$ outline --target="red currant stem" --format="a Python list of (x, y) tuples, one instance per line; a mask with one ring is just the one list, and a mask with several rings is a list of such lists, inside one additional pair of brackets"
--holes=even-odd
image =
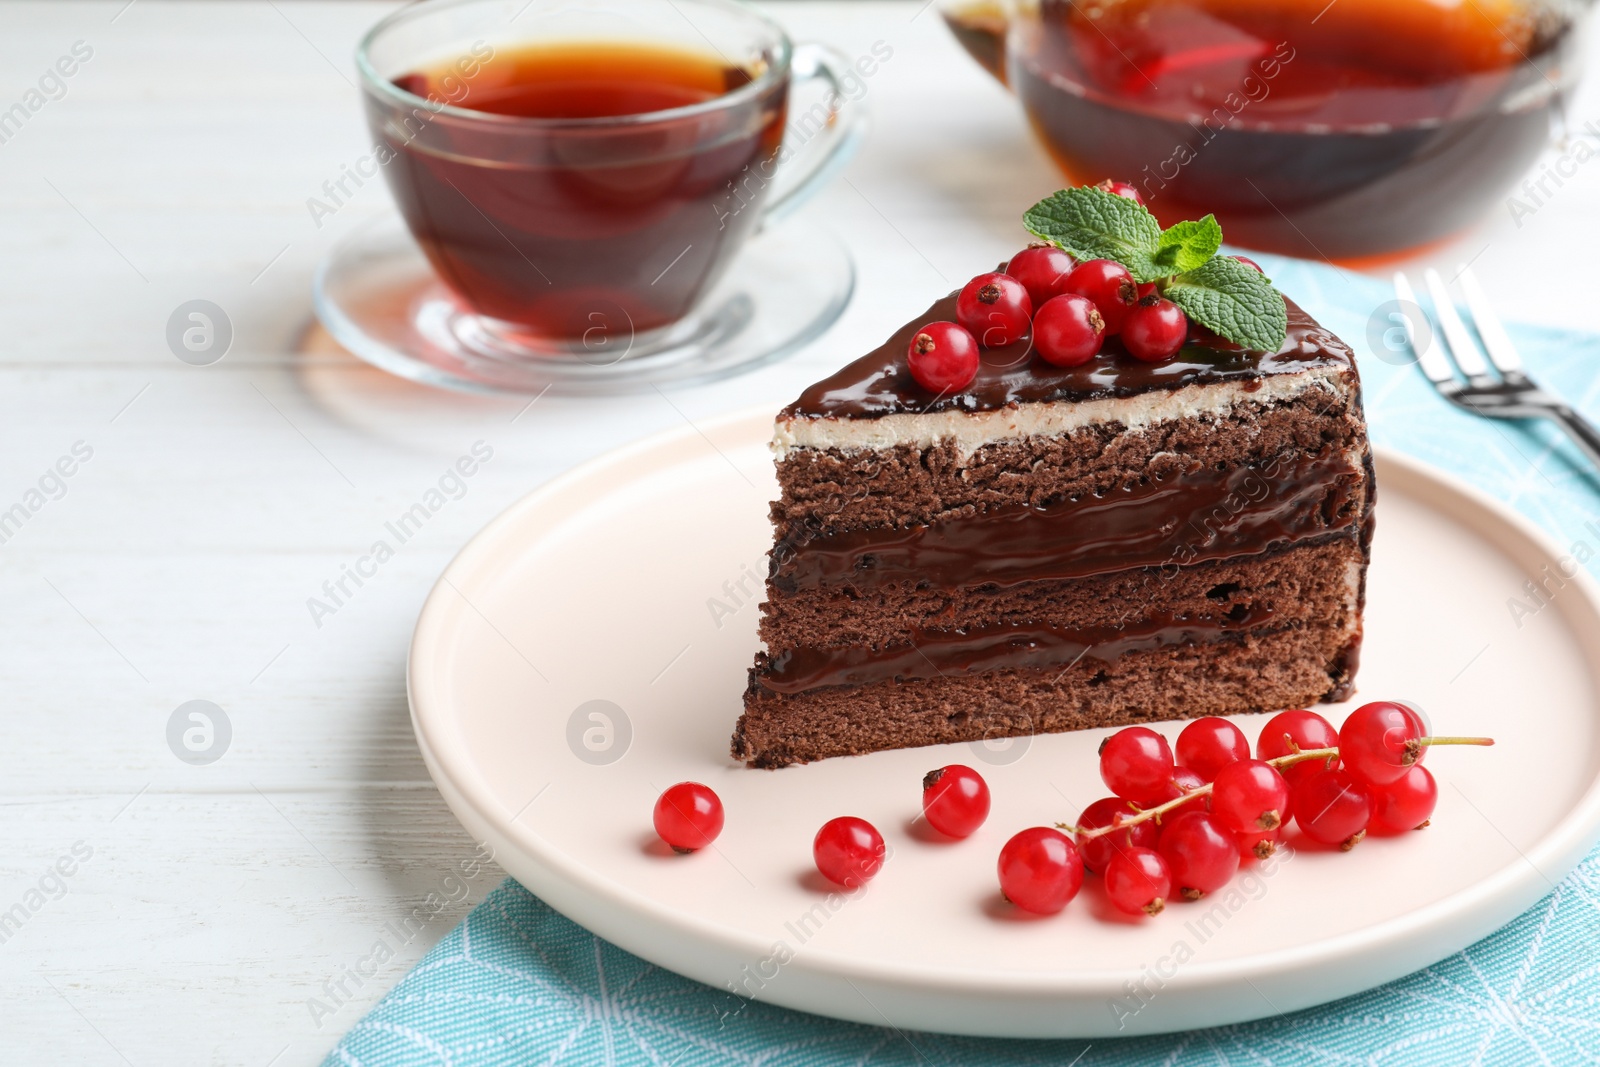
[[(1125, 817), (1119, 813), (1110, 825), (1084, 830), (1067, 823), (1056, 823), (1058, 829), (1083, 836), (1086, 841), (1160, 816), (1198, 797), (1211, 795), (1214, 784), (1208, 782), (1174, 799)], [(1263, 761), (1277, 769), (1310, 760), (1321, 759), (1327, 760), (1338, 757), (1339, 751), (1337, 745), (1323, 748), (1301, 750)], [(1470, 745), (1489, 746), (1494, 744), (1493, 738), (1453, 737), (1436, 737), (1428, 736), (1417, 739), (1415, 744), (1423, 746), (1442, 745)]]

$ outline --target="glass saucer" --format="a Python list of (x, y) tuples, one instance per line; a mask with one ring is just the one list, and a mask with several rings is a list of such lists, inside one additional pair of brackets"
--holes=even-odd
[(480, 393), (599, 395), (640, 391), (662, 384), (680, 385), (732, 376), (787, 356), (822, 333), (840, 316), (855, 289), (854, 263), (838, 238), (814, 223), (778, 223), (752, 236), (722, 279), (687, 318), (658, 330), (599, 336), (566, 343), (531, 337), (510, 325), (476, 315), (440, 282), (397, 213), (368, 222), (335, 245), (320, 263), (312, 285), (315, 313), (333, 338), (354, 355), (390, 373), (427, 384)]

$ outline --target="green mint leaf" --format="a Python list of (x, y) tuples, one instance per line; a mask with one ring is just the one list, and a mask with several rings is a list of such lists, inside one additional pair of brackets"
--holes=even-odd
[(1208, 214), (1199, 220), (1181, 221), (1161, 233), (1159, 246), (1153, 258), (1170, 273), (1176, 274), (1197, 270), (1214, 256), (1222, 243), (1222, 230), (1213, 215)]
[(1164, 296), (1179, 306), (1190, 319), (1245, 348), (1276, 352), (1286, 337), (1286, 308), (1284, 300), (1262, 273), (1230, 256), (1216, 256), (1196, 269), (1176, 276), (1165, 288)]
[(1024, 223), (1032, 234), (1061, 248), (1080, 260), (1111, 259), (1123, 264), (1139, 283), (1148, 282), (1175, 273), (1173, 268), (1161, 265), (1155, 258), (1161, 239), (1160, 225), (1148, 210), (1134, 201), (1091, 187), (1075, 187), (1061, 190), (1037, 203), (1025, 213)]

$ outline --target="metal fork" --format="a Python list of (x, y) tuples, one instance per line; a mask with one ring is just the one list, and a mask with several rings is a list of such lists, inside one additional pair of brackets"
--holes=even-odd
[[(1401, 313), (1402, 329), (1424, 375), (1444, 399), (1478, 416), (1505, 419), (1547, 418), (1557, 423), (1600, 469), (1600, 431), (1562, 399), (1544, 390), (1525, 374), (1521, 358), (1486, 299), (1474, 275), (1463, 266), (1457, 277), (1482, 348), (1475, 342), (1443, 280), (1434, 268), (1425, 269), (1424, 277), (1444, 345), (1435, 345), (1426, 340), (1419, 346), (1410, 314)], [(1395, 292), (1401, 303), (1419, 307), (1409, 280), (1402, 271), (1394, 275)]]

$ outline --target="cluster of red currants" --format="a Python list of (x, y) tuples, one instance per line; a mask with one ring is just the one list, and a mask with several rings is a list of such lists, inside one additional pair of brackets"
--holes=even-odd
[[(1109, 258), (1078, 262), (1066, 251), (1038, 242), (1013, 256), (1003, 272), (984, 273), (970, 280), (957, 295), (956, 322), (938, 321), (922, 325), (908, 346), (908, 367), (915, 381), (934, 392), (956, 392), (971, 384), (979, 367), (979, 350), (1013, 344), (1031, 333), (1033, 349), (1049, 364), (1065, 367), (1081, 365), (1097, 355), (1106, 336), (1119, 335), (1124, 349), (1135, 358), (1158, 363), (1174, 356), (1188, 337), (1189, 321), (1182, 310), (1159, 294), (1155, 282), (1138, 284), (1125, 266)], [(1125, 182), (1106, 182), (1099, 186), (1108, 192), (1143, 203), (1136, 190)]]
[(1075, 825), (1032, 828), (1014, 837), (1001, 854), (1001, 884), (1006, 897), (1022, 909), (1049, 915), (1063, 908), (1080, 889), (1086, 869), (1103, 875), (1108, 899), (1124, 913), (1157, 915), (1174, 893), (1194, 901), (1227, 885), (1245, 857), (1267, 859), (1285, 835), (1291, 818), (1309, 841), (1349, 851), (1369, 833), (1391, 835), (1426, 826), (1437, 800), (1437, 785), (1421, 762), (1429, 746), (1440, 744), (1493, 744), (1489, 739), (1428, 737), (1422, 718), (1407, 705), (1380, 700), (1354, 710), (1338, 731), (1322, 716), (1302, 709), (1282, 712), (1264, 725), (1252, 760), (1248, 740), (1230, 720), (1212, 717), (1193, 720), (1180, 733), (1174, 753), (1164, 737), (1145, 727), (1126, 728), (1106, 739), (1099, 750), (1101, 777), (1115, 795), (1088, 805)]
[[(1429, 745), (1494, 743), (1488, 738), (1429, 737), (1421, 717), (1407, 705), (1381, 700), (1356, 709), (1337, 732), (1324, 717), (1303, 709), (1281, 712), (1264, 726), (1252, 759), (1247, 737), (1226, 718), (1194, 719), (1180, 732), (1175, 753), (1163, 736), (1145, 727), (1127, 727), (1105, 739), (1099, 751), (1101, 777), (1115, 795), (1089, 805), (1074, 825), (1027, 828), (1007, 840), (998, 857), (998, 876), (1003, 897), (1022, 910), (1040, 914), (1058, 913), (1078, 894), (1087, 872), (1101, 874), (1111, 903), (1126, 913), (1157, 915), (1174, 893), (1194, 901), (1227, 885), (1245, 858), (1270, 858), (1292, 819), (1307, 839), (1348, 851), (1368, 833), (1391, 835), (1426, 826), (1437, 800), (1437, 784), (1421, 763)], [(868, 821), (848, 815), (825, 822), (812, 842), (815, 867), (830, 881), (854, 889), (879, 872), (888, 853), (883, 837)], [(986, 821), (991, 803), (987, 782), (971, 767), (950, 764), (923, 777), (922, 811), (932, 828), (949, 837), (967, 838)], [(710, 845), (723, 828), (723, 806), (713, 791), (700, 783), (685, 782), (667, 789), (656, 802), (655, 830), (675, 850), (688, 853)]]

